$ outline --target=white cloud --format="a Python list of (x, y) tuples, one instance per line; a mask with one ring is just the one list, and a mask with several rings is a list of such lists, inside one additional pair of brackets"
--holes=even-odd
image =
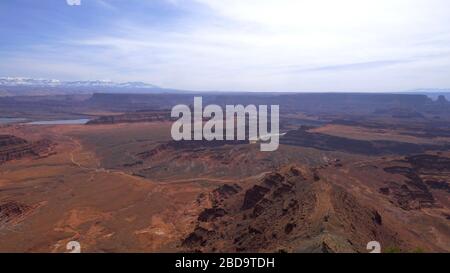
[(81, 0), (66, 0), (66, 3), (71, 6), (77, 5), (77, 6), (81, 5)]
[[(450, 63), (450, 18), (447, 13), (450, 3), (446, 0), (314, 0), (194, 0), (190, 1), (168, 0), (176, 8), (192, 8), (192, 1), (207, 10), (189, 10), (192, 14), (182, 19), (175, 18), (170, 28), (161, 28), (156, 24), (144, 24), (134, 18), (121, 19), (111, 18), (111, 30), (70, 39), (66, 38), (63, 42), (74, 50), (64, 57), (64, 62), (84, 62), (83, 66), (91, 64), (91, 69), (86, 70), (86, 77), (111, 73), (109, 78), (124, 80), (145, 80), (158, 85), (184, 89), (272, 91), (390, 91), (429, 86), (446, 88), (450, 86)], [(62, 57), (51, 53), (55, 48), (49, 48), (46, 56), (52, 64), (47, 70), (51, 70)]]

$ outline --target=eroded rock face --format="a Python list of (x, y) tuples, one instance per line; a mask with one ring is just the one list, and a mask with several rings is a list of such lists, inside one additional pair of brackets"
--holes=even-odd
[(0, 148), (2, 148), (10, 146), (18, 145), (27, 143), (25, 140), (11, 135), (0, 135)]
[(5, 224), (13, 221), (21, 217), (28, 212), (31, 208), (30, 206), (13, 201), (11, 201), (0, 204), (0, 224)]
[(21, 138), (11, 135), (0, 135), (0, 164), (10, 160), (20, 159), (27, 156), (36, 156), (42, 153), (47, 152), (51, 144), (49, 140), (43, 140), (35, 142), (29, 142)]
[(250, 189), (246, 191), (243, 203), (241, 210), (246, 210), (254, 207), (258, 202), (262, 200), (265, 194), (270, 191), (269, 189), (258, 185), (255, 185)]
[(226, 212), (224, 209), (220, 208), (207, 208), (201, 212), (198, 218), (198, 221), (205, 222), (213, 220), (217, 218), (223, 217), (226, 213)]
[(368, 241), (376, 239), (394, 244), (399, 244), (394, 234), (383, 222), (383, 216), (378, 210), (364, 206), (343, 189), (324, 181), (315, 181), (313, 171), (301, 169), (294, 167), (288, 167), (268, 174), (258, 182), (243, 189), (237, 190), (232, 190), (227, 186), (223, 186), (216, 190), (222, 192), (226, 188), (234, 194), (226, 195), (210, 194), (212, 207), (204, 209), (200, 215), (195, 229), (182, 242), (182, 246), (188, 251), (212, 252), (216, 251), (229, 252), (334, 252), (347, 252), (362, 251)]
[(410, 163), (414, 168), (416, 170), (420, 172), (423, 171), (450, 171), (450, 158), (435, 155), (421, 154), (423, 155), (418, 155), (406, 157), (406, 161)]
[(430, 189), (440, 190), (450, 192), (450, 182), (446, 174), (450, 171), (450, 158), (426, 154), (405, 157), (402, 163), (406, 163), (410, 166), (394, 166), (384, 168), (384, 171), (393, 174), (398, 174), (405, 177), (404, 182), (398, 181), (393, 181), (389, 183), (387, 187), (380, 188), (380, 192), (386, 195), (390, 195), (401, 208), (408, 210), (425, 208), (435, 206), (435, 199)]
[(432, 189), (436, 189), (446, 191), (449, 193), (450, 193), (450, 185), (449, 181), (441, 180), (437, 181), (431, 180), (426, 180), (425, 183)]
[(213, 232), (201, 227), (196, 227), (194, 231), (185, 238), (182, 243), (183, 246), (188, 247), (204, 246), (207, 242), (207, 238), (213, 234), (215, 233)]
[(334, 212), (329, 221), (333, 224), (328, 228), (336, 234), (345, 234), (344, 238), (352, 245), (354, 245), (356, 251), (361, 251), (361, 247), (356, 246), (362, 246), (369, 241), (374, 240), (381, 242), (385, 245), (397, 245), (401, 244), (400, 239), (396, 237), (396, 233), (383, 223), (383, 217), (380, 211), (375, 208), (371, 208), (363, 205), (352, 195), (347, 192), (343, 189), (338, 187), (333, 187), (331, 191), (331, 200)]
[(224, 184), (211, 192), (211, 201), (214, 207), (215, 206), (216, 206), (222, 202), (226, 199), (242, 191), (242, 189), (239, 185), (235, 184), (231, 185), (227, 184)]
[(391, 182), (388, 187), (389, 192), (393, 192), (391, 194), (396, 201), (399, 206), (406, 210), (417, 209), (428, 207), (432, 207), (435, 201), (433, 196), (425, 184), (420, 177), (415, 171), (414, 169), (406, 167), (389, 167), (384, 169), (384, 171), (394, 174), (400, 174), (406, 177), (405, 183), (397, 182)]

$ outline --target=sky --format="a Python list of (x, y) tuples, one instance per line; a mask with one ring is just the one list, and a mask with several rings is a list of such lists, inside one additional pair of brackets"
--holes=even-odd
[(450, 1), (444, 0), (210, 0), (1, 0), (0, 5), (0, 77), (13, 76), (66, 80), (84, 80), (141, 81), (169, 88), (210, 91), (248, 91), (383, 92), (400, 91), (424, 88), (450, 88)]

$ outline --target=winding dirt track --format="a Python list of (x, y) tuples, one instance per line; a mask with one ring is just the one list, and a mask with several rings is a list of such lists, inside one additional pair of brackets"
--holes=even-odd
[(121, 171), (102, 168), (99, 159), (92, 150), (88, 150), (78, 138), (70, 135), (71, 131), (85, 128), (72, 126), (58, 127), (25, 127), (21, 133), (38, 139), (47, 137), (55, 143), (54, 152), (45, 158), (27, 158), (10, 162), (0, 166), (0, 203), (13, 202), (33, 207), (29, 212), (6, 224), (0, 222), (0, 252), (65, 252), (65, 244), (72, 240), (79, 240), (85, 251), (100, 252), (133, 251), (139, 252), (166, 251), (175, 251), (175, 246), (184, 235), (192, 229), (191, 222), (198, 212), (194, 205), (197, 195), (206, 190), (194, 182), (187, 182), (183, 185), (157, 182)]

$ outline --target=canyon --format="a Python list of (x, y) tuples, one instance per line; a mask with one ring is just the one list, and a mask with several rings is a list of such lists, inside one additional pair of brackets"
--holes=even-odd
[[(219, 105), (257, 103), (269, 104), (280, 103), (280, 131), (287, 133), (280, 136), (279, 150), (264, 153), (246, 135), (244, 140), (173, 140), (170, 133), (173, 120), (168, 109), (179, 103), (189, 103), (195, 94), (95, 94), (91, 96), (10, 97), (0, 99), (1, 111), (5, 116), (19, 118), (16, 122), (0, 125), (0, 252), (66, 252), (65, 245), (71, 241), (78, 241), (85, 252), (368, 252), (366, 246), (369, 241), (379, 241), (383, 252), (448, 252), (450, 243), (450, 172), (449, 103), (443, 100), (433, 101), (419, 95), (323, 94), (305, 94), (205, 95), (202, 101)], [(91, 120), (86, 124), (26, 124), (34, 120), (55, 120), (85, 118)]]

